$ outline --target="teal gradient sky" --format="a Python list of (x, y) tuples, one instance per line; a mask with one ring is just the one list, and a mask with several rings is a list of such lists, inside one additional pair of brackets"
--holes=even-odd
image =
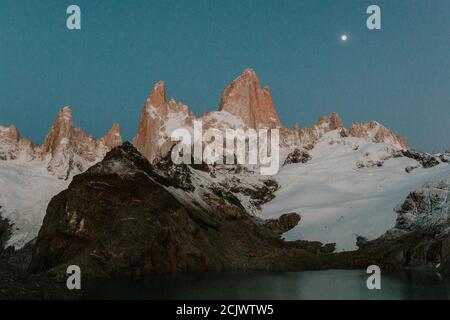
[[(312, 124), (321, 115), (337, 110), (347, 126), (353, 121), (377, 120), (406, 138), (413, 147), (429, 151), (437, 151), (450, 148), (450, 0), (398, 0), (392, 1), (338, 0), (166, 0), (162, 1), (134, 0), (47, 0), (43, 1), (21, 0), (0, 0), (0, 125), (15, 123), (22, 134), (37, 143), (41, 143), (59, 109), (64, 105), (70, 105), (74, 113), (75, 124), (98, 137), (103, 135), (115, 120), (120, 123), (124, 138), (129, 139), (134, 136), (142, 106), (154, 83), (161, 79), (165, 80), (169, 95), (187, 104), (195, 114), (217, 109), (223, 88), (247, 67), (255, 69), (263, 85), (270, 85), (274, 101), (284, 125), (291, 126), (297, 121), (302, 127)], [(377, 3), (382, 9), (382, 31), (369, 31), (366, 27), (366, 7)], [(80, 5), (82, 13), (82, 31), (69, 31), (66, 27), (66, 7), (71, 4)], [(339, 39), (341, 33), (349, 33), (350, 41), (343, 44)]]

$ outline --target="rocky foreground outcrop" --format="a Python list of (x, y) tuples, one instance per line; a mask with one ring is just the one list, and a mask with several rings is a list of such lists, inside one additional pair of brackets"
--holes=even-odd
[(299, 223), (301, 219), (300, 215), (294, 212), (290, 213), (287, 213), (282, 215), (277, 219), (270, 219), (265, 221), (264, 225), (270, 229), (274, 232), (280, 235), (290, 230), (295, 227)]
[(52, 279), (42, 276), (29, 274), (5, 262), (0, 259), (0, 300), (51, 300), (55, 299), (59, 300), (64, 299), (68, 300), (80, 298), (75, 292), (67, 290), (65, 282), (56, 282)]
[[(10, 237), (11, 231), (11, 226), (7, 219), (3, 219), (0, 215), (0, 254), (1, 254), (3, 250), (8, 238)], [(1, 206), (0, 208), (0, 213), (1, 211)]]
[[(325, 268), (328, 264), (326, 255), (313, 252), (308, 245), (302, 242), (286, 242), (280, 239), (279, 234), (246, 213), (236, 200), (230, 201), (220, 195), (208, 195), (209, 199), (197, 199), (214, 205), (214, 210), (207, 210), (205, 206), (189, 201), (190, 205), (183, 204), (182, 199), (192, 197), (197, 190), (166, 180), (130, 143), (125, 143), (107, 154), (102, 162), (95, 165), (82, 174), (75, 176), (68, 188), (53, 198), (48, 206), (47, 213), (37, 239), (29, 271), (36, 273), (64, 274), (67, 266), (74, 264), (80, 266), (84, 275), (97, 277), (128, 276), (181, 271), (270, 270), (296, 270)], [(292, 225), (292, 216), (288, 222)]]
[(4, 245), (10, 233), (11, 226), (7, 220), (0, 217), (0, 300), (19, 299), (17, 300), (30, 299), (36, 300), (39, 299), (66, 299), (75, 298), (77, 297), (66, 290), (65, 283), (56, 282), (52, 279), (40, 276), (32, 275), (25, 272), (31, 258), (30, 251), (32, 244), (19, 252), (15, 252), (11, 246), (4, 250)]
[(364, 268), (371, 264), (376, 264), (386, 269), (401, 269), (406, 268), (439, 271), (446, 274), (450, 274), (450, 176), (439, 181), (426, 183), (423, 187), (409, 194), (402, 205), (396, 209), (398, 215), (395, 227), (378, 239), (371, 241), (359, 240), (359, 249), (355, 252), (347, 252), (336, 255), (339, 267), (356, 268)]

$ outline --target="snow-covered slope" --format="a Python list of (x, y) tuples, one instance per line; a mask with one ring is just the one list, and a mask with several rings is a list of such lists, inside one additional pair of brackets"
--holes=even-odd
[(0, 161), (0, 196), (1, 216), (8, 219), (12, 226), (12, 236), (8, 241), (7, 246), (13, 246), (18, 249), (23, 246), (29, 241), (36, 237), (41, 226), (46, 210), (48, 203), (52, 197), (67, 187), (70, 181), (59, 179), (55, 176), (49, 173), (44, 162), (39, 160), (25, 161), (21, 159), (8, 161)]
[(310, 152), (312, 159), (304, 164), (300, 163), (285, 165), (274, 178), (280, 184), (280, 188), (275, 194), (275, 199), (263, 206), (261, 212), (262, 218), (273, 218), (287, 212), (295, 211), (300, 213), (302, 218), (299, 225), (284, 235), (287, 240), (316, 240), (325, 243), (336, 243), (337, 252), (356, 249), (356, 236), (363, 236), (370, 240), (378, 237), (394, 226), (397, 215), (393, 209), (403, 201), (407, 195), (427, 181), (432, 181), (450, 173), (450, 165), (443, 163), (428, 169), (418, 168), (409, 173), (405, 171), (405, 167), (418, 165), (417, 161), (406, 157), (394, 157), (396, 147), (385, 143), (374, 143), (365, 138), (343, 137), (335, 130), (324, 135)]

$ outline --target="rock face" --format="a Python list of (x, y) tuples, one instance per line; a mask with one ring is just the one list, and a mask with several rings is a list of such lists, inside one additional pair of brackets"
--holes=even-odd
[(113, 145), (121, 140), (119, 131), (116, 125), (105, 138), (101, 140), (97, 140), (92, 136), (85, 133), (82, 129), (73, 127), (72, 113), (70, 107), (64, 107), (58, 114), (50, 130), (45, 139), (42, 149), (42, 158), (47, 161), (47, 167), (48, 171), (58, 176), (58, 178), (67, 179), (72, 174), (82, 172), (94, 163), (100, 160), (110, 148), (106, 143)]
[(410, 231), (419, 231), (432, 234), (444, 232), (450, 230), (450, 177), (439, 181), (426, 183), (421, 188), (410, 193), (400, 207), (395, 210), (398, 214), (395, 228), (399, 230)]
[(8, 127), (4, 127), (0, 126), (0, 160), (15, 160), (21, 158), (25, 160), (31, 160), (35, 158), (35, 146), (28, 140), (21, 137), (18, 130), (14, 124)]
[(8, 264), (0, 259), (0, 300), (60, 300), (79, 299), (80, 297), (75, 293), (68, 290), (64, 282), (57, 282), (53, 279), (49, 279), (45, 277), (33, 275), (20, 270)]
[(186, 191), (175, 183), (157, 174), (157, 170), (130, 144), (126, 143), (110, 151), (102, 161), (74, 178), (68, 189), (53, 198), (48, 207), (47, 214), (37, 240), (30, 268), (32, 272), (64, 273), (66, 265), (75, 264), (80, 266), (85, 276), (116, 276), (183, 271), (198, 271), (250, 269), (268, 270), (283, 269), (287, 270), (324, 268), (326, 264), (326, 257), (306, 251), (300, 243), (288, 243), (281, 240), (276, 233), (257, 223), (238, 205), (233, 205), (218, 196), (208, 201), (216, 203), (213, 211), (207, 211), (202, 205), (186, 206), (167, 191), (171, 190), (182, 199), (193, 190)]
[(388, 129), (375, 121), (371, 121), (366, 123), (353, 123), (348, 131), (348, 136), (352, 137), (365, 138), (370, 138), (373, 142), (378, 143), (382, 142), (390, 144), (404, 150), (408, 149), (408, 146), (405, 140), (397, 134), (393, 133)]
[(158, 177), (158, 182), (167, 187), (171, 187), (187, 191), (180, 195), (177, 191), (172, 194), (186, 205), (200, 206), (207, 211), (214, 211), (217, 207), (224, 204), (234, 205), (246, 210), (248, 213), (256, 215), (261, 208), (261, 205), (275, 198), (274, 193), (280, 187), (274, 179), (264, 176), (257, 176), (254, 171), (249, 170), (247, 167), (239, 165), (209, 165), (205, 163), (188, 165), (182, 164), (174, 164), (171, 159), (171, 155), (166, 155), (154, 164), (155, 169)]
[(281, 215), (278, 219), (274, 219), (266, 220), (264, 224), (267, 227), (274, 232), (280, 235), (290, 230), (296, 226), (297, 226), (301, 219), (300, 215), (298, 213), (292, 212), (294, 213), (288, 213)]
[(450, 151), (446, 151), (446, 152), (439, 155), (439, 158), (441, 162), (446, 163), (450, 163)]
[(120, 132), (120, 126), (118, 123), (114, 123), (112, 127), (108, 133), (101, 139), (102, 141), (108, 148), (110, 150), (117, 146), (121, 145), (123, 143)]
[(255, 72), (251, 69), (246, 69), (240, 76), (227, 86), (223, 93), (220, 104), (219, 111), (224, 111), (239, 117), (248, 128), (280, 128), (281, 124), (273, 103), (269, 88), (262, 89)]
[(415, 160), (420, 163), (420, 165), (424, 168), (430, 168), (440, 164), (440, 162), (433, 156), (424, 152), (423, 152), (416, 150), (408, 149), (410, 150), (402, 150), (401, 155)]
[[(0, 215), (0, 257), (1, 255), (8, 238), (10, 237), (11, 231), (11, 226), (7, 219), (3, 219)], [(1, 206), (0, 209), (1, 211)]]
[(142, 111), (137, 134), (133, 140), (133, 144), (148, 160), (152, 162), (158, 157), (163, 156), (170, 150), (174, 143), (170, 141), (171, 132), (179, 128), (192, 127), (194, 118), (193, 114), (189, 112), (188, 107), (172, 99), (167, 103), (165, 84), (162, 80), (155, 85), (151, 94), (145, 104)]
[(335, 112), (334, 112), (327, 116), (323, 116), (319, 117), (318, 123), (313, 126), (314, 127), (320, 130), (322, 134), (338, 129), (343, 127), (343, 123), (339, 115)]

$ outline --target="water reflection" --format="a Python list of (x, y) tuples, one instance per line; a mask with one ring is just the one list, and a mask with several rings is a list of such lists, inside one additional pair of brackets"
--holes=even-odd
[(92, 281), (87, 284), (87, 298), (104, 299), (450, 299), (450, 281), (434, 273), (405, 272), (382, 274), (381, 282), (382, 290), (368, 290), (366, 286), (367, 274), (362, 270), (327, 270), (325, 271), (282, 272), (240, 272), (175, 274), (154, 276), (132, 280), (126, 279), (99, 281)]

